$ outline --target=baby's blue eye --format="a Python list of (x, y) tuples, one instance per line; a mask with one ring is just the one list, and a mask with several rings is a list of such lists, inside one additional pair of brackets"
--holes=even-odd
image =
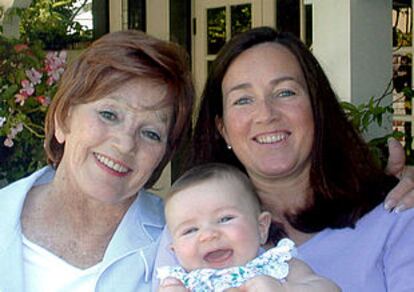
[(236, 217), (229, 215), (226, 216), (224, 216), (219, 219), (219, 223), (225, 223), (230, 221)]
[(191, 227), (193, 228), (189, 228), (183, 231), (182, 234), (183, 235), (188, 235), (196, 232), (199, 230), (195, 227)]
[(114, 113), (110, 111), (106, 110), (102, 111), (100, 111), (99, 114), (103, 119), (110, 121), (115, 121), (117, 119), (117, 115)]
[(161, 141), (161, 137), (157, 132), (150, 130), (144, 130), (142, 134), (150, 139), (158, 142)]

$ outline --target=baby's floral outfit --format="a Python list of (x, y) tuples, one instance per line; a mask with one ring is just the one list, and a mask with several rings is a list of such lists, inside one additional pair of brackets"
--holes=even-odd
[(197, 269), (187, 273), (181, 266), (165, 266), (157, 269), (157, 275), (161, 283), (166, 278), (170, 277), (178, 279), (189, 289), (193, 292), (210, 292), (208, 291), (220, 292), (233, 287), (238, 287), (254, 277), (261, 275), (266, 275), (282, 281), (286, 278), (289, 272), (289, 266), (287, 262), (296, 254), (296, 250), (294, 246), (294, 242), (290, 239), (284, 238), (278, 242), (277, 246), (269, 250), (247, 263), (246, 265), (222, 269)]

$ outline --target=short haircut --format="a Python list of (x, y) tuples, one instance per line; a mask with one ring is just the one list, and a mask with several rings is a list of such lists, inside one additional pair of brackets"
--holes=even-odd
[(165, 155), (144, 187), (150, 188), (160, 176), (163, 169), (177, 149), (181, 146), (183, 139), (191, 128), (191, 115), (193, 107), (194, 90), (186, 52), (176, 44), (160, 40), (138, 31), (127, 30), (107, 34), (96, 41), (68, 66), (63, 75), (46, 117), (45, 130), (45, 150), (50, 164), (57, 168), (61, 160), (64, 152), (64, 143), (60, 144), (55, 137), (56, 122), (66, 130), (66, 120), (71, 107), (97, 100), (115, 91), (131, 80), (147, 80), (159, 84), (168, 86), (165, 98), (159, 106), (172, 105), (173, 111), (171, 126), (168, 132), (168, 142)]
[(257, 210), (256, 211), (260, 212), (261, 208), (261, 204), (260, 200), (252, 183), (246, 174), (241, 171), (235, 167), (228, 164), (218, 163), (208, 163), (199, 165), (186, 171), (183, 175), (174, 182), (167, 194), (166, 201), (168, 204), (169, 199), (173, 197), (177, 193), (185, 189), (195, 185), (209, 180), (216, 179), (223, 180), (230, 179), (234, 179), (241, 183), (246, 190), (250, 197), (250, 201)]

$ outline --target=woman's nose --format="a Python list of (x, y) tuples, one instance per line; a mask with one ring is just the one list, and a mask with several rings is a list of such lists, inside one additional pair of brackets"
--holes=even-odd
[(256, 111), (257, 119), (259, 121), (267, 122), (271, 120), (276, 119), (279, 115), (278, 110), (274, 104), (273, 105), (272, 101), (267, 98), (264, 99), (264, 100), (259, 103), (258, 103)]
[(130, 130), (126, 129), (119, 129), (119, 130), (115, 135), (115, 140), (114, 144), (117, 149), (120, 153), (125, 154), (131, 153), (135, 151), (138, 145), (138, 140), (135, 131)]

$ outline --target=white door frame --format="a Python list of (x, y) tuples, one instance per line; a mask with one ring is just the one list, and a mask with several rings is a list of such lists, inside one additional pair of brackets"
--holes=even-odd
[[(215, 56), (213, 55), (207, 55), (207, 37), (206, 33), (207, 9), (217, 7), (226, 7), (226, 31), (230, 31), (230, 22), (228, 18), (230, 6), (237, 4), (252, 4), (252, 27), (262, 26), (265, 25), (274, 26), (275, 22), (275, 0), (193, 0), (192, 4), (193, 10), (193, 32), (195, 28), (196, 35), (193, 33), (192, 37), (192, 55), (193, 59), (192, 66), (195, 82), (197, 95), (199, 98), (207, 76), (207, 61), (214, 60)], [(227, 32), (227, 40), (231, 37)]]

